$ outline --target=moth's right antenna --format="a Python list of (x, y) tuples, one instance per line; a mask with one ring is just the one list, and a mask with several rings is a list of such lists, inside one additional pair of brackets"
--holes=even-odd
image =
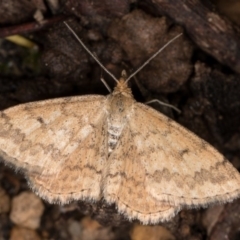
[(67, 27), (72, 33), (78, 41), (82, 46), (95, 61), (100, 65), (103, 70), (107, 73), (118, 83), (118, 81), (116, 77), (101, 63), (98, 59), (86, 46), (74, 31), (64, 20), (64, 23)]

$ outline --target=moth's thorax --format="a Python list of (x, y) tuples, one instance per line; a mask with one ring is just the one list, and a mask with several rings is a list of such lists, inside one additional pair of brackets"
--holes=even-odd
[(112, 95), (116, 95), (120, 93), (125, 96), (131, 98), (133, 98), (132, 92), (130, 88), (128, 87), (127, 83), (124, 78), (120, 78), (112, 94)]
[(133, 111), (133, 106), (135, 101), (132, 95), (131, 90), (124, 81), (125, 80), (120, 79), (112, 94), (111, 93), (108, 97), (108, 116), (107, 120), (108, 126), (108, 137), (109, 155), (115, 147), (118, 141), (124, 127), (129, 118)]

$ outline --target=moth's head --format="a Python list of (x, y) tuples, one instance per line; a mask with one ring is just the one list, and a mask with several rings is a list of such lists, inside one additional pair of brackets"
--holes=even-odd
[(131, 89), (128, 87), (127, 74), (125, 70), (123, 70), (121, 74), (121, 76), (119, 80), (118, 79), (117, 84), (115, 88), (114, 89), (113, 93), (112, 93), (113, 95), (120, 94), (124, 95), (124, 96), (132, 98), (133, 97)]

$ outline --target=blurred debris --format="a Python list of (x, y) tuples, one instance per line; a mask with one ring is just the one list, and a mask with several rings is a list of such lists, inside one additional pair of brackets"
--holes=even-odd
[(13, 227), (11, 231), (10, 240), (41, 240), (40, 236), (39, 236), (35, 230), (14, 226), (16, 227)]
[(17, 0), (19, 1), (10, 0), (5, 1), (5, 0), (0, 2), (0, 14), (1, 18), (0, 19), (0, 23), (1, 25), (6, 24), (17, 24), (22, 23), (26, 21), (32, 20), (34, 16), (34, 14), (37, 10), (45, 12), (46, 10), (45, 4), (43, 0), (34, 0), (30, 1), (26, 0)]
[(35, 43), (19, 35), (11, 35), (13, 36), (6, 37), (6, 39), (18, 45), (23, 46), (28, 48), (32, 48), (35, 47), (36, 49), (37, 45)]
[(130, 8), (130, 5), (131, 1), (129, 0), (96, 0), (92, 1), (84, 0), (79, 1), (77, 0), (68, 0), (64, 2), (65, 6), (69, 13), (73, 14), (81, 18), (83, 16), (81, 15), (87, 16), (91, 18), (93, 17), (97, 19), (100, 16), (108, 18), (115, 17), (121, 17), (125, 14), (129, 12)]
[(202, 218), (202, 222), (203, 226), (207, 229), (207, 233), (209, 237), (211, 233), (219, 219), (220, 217), (221, 219), (221, 215), (224, 210), (225, 205), (217, 205), (215, 206), (209, 207), (204, 213)]
[(88, 217), (85, 217), (81, 222), (82, 233), (81, 238), (81, 239), (92, 240), (113, 240), (115, 236), (114, 235), (111, 229), (111, 227), (103, 227), (97, 222), (93, 220)]
[(223, 18), (215, 11), (211, 8), (210, 4), (197, 0), (198, 1), (187, 0), (183, 1), (169, 0), (147, 0), (149, 5), (154, 4), (154, 13), (158, 15), (162, 15), (163, 14), (168, 16), (184, 28), (187, 33), (200, 48), (215, 58), (220, 62), (240, 74), (240, 41), (239, 28), (235, 26), (227, 19)]
[(1, 186), (0, 189), (0, 214), (9, 212), (10, 208), (10, 198), (6, 192)]
[(216, 207), (208, 209), (205, 213), (203, 219), (203, 223), (208, 230), (208, 239), (211, 240), (216, 240), (235, 239), (239, 239), (240, 233), (239, 235), (240, 229), (240, 199), (236, 200), (231, 204), (225, 204), (222, 208), (220, 207)]
[(134, 240), (147, 240), (145, 239), (152, 240), (160, 240), (158, 239), (165, 240), (176, 240), (176, 238), (165, 228), (161, 226), (151, 226), (135, 225), (131, 232), (131, 239)]
[(17, 196), (13, 198), (12, 202), (12, 206), (10, 215), (10, 219), (16, 224), (20, 226), (32, 229), (36, 229), (40, 227), (41, 216), (42, 216), (44, 209), (43, 203), (42, 203), (41, 199), (31, 192), (23, 192)]
[(212, 0), (212, 2), (216, 4), (216, 6), (220, 13), (224, 14), (226, 16), (231, 20), (237, 24), (238, 25), (240, 25), (240, 4), (239, 0), (227, 0), (229, 1), (221, 0)]
[(50, 9), (51, 9), (52, 13), (55, 14), (59, 11), (60, 11), (60, 6), (61, 8), (60, 1), (58, 0), (46, 0)]

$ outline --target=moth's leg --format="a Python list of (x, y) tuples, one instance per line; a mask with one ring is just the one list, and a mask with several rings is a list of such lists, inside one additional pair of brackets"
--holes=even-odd
[(147, 102), (145, 102), (145, 104), (149, 104), (148, 105), (152, 103), (156, 102), (161, 105), (169, 107), (175, 110), (176, 111), (180, 114), (181, 112), (181, 110), (180, 110), (174, 106), (170, 104), (163, 102), (157, 99), (152, 99), (154, 100), (151, 100)]

